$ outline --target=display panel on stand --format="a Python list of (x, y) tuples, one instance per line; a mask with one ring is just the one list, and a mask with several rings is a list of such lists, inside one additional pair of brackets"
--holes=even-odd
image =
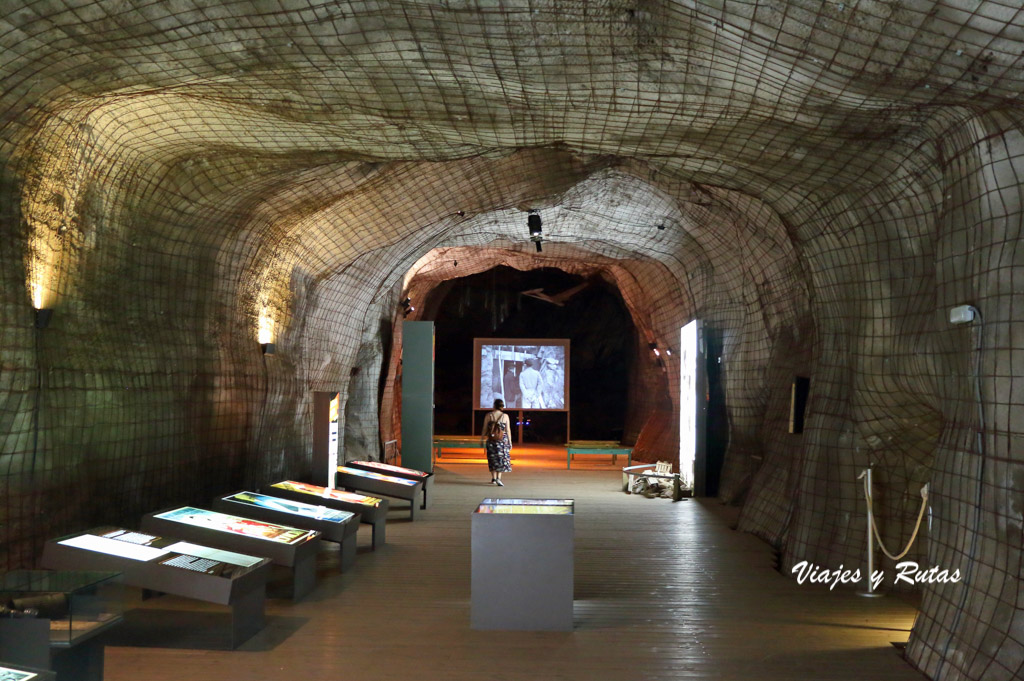
[(567, 411), (569, 407), (569, 339), (474, 339), (474, 405), (476, 409), (491, 409), (495, 399), (502, 399), (506, 409), (518, 409), (540, 411)]
[(476, 513), (495, 514), (542, 515), (574, 515), (574, 500), (568, 499), (525, 499), (513, 498), (509, 499), (495, 498), (488, 498), (483, 500), (476, 510)]
[(192, 507), (184, 507), (155, 515), (158, 519), (173, 521), (189, 525), (252, 537), (289, 545), (300, 544), (316, 536), (316, 532), (274, 524)]
[(226, 500), (296, 515), (316, 520), (322, 520), (335, 523), (342, 523), (353, 517), (354, 513), (289, 500), (257, 493), (245, 491), (234, 494), (225, 498)]
[(140, 562), (153, 562), (193, 571), (219, 575), (232, 572), (238, 568), (249, 568), (263, 562), (262, 558), (181, 541), (170, 542), (158, 536), (120, 528), (110, 528), (98, 533), (91, 531), (63, 539), (55, 540), (57, 544)]
[(283, 481), (270, 486), (274, 488), (338, 501), (359, 504), (375, 508), (380, 506), (384, 500), (379, 498), (342, 490), (333, 489), (296, 481)]

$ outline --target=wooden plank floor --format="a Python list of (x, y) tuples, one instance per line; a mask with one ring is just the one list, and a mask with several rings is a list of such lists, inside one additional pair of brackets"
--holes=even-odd
[[(770, 549), (758, 539), (729, 529), (733, 513), (711, 501), (651, 499), (621, 493), (619, 466), (596, 457), (580, 459), (566, 472), (564, 449), (520, 448), (513, 450), (514, 469), (502, 489), (492, 487), (483, 460), (471, 452), (447, 455), (439, 462), (432, 506), (410, 523), (400, 501), (387, 528), (387, 547), (369, 552), (369, 528), (363, 525), (355, 568), (342, 576), (335, 571), (337, 552), (325, 549), (320, 556), (318, 589), (298, 604), (277, 597), (268, 601), (268, 626), (236, 651), (225, 650), (226, 610), (169, 596), (149, 600), (132, 613), (106, 654), (106, 680), (176, 681), (357, 679), (361, 681), (458, 680), (724, 680), (921, 681), (924, 677), (905, 663), (891, 641), (906, 641), (916, 611), (900, 598), (863, 599), (850, 592), (798, 584), (772, 570)], [(575, 497), (575, 629), (572, 633), (470, 631), (470, 513), (485, 496)]]

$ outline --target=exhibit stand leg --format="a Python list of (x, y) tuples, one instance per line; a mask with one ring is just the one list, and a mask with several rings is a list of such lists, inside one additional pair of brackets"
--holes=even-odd
[(265, 586), (261, 583), (259, 587), (239, 596), (237, 596), (231, 604), (231, 617), (232, 621), (231, 642), (232, 649), (236, 648), (261, 630), (265, 624)]
[(339, 559), (339, 571), (344, 572), (349, 570), (354, 566), (356, 555), (356, 535), (352, 534), (344, 539), (340, 544)]
[(382, 518), (372, 523), (372, 546), (374, 550), (385, 545), (386, 519)]
[(296, 556), (296, 560), (293, 568), (293, 600), (298, 601), (312, 591), (316, 583), (316, 554), (311, 552), (308, 556)]
[(53, 649), (51, 668), (56, 674), (59, 681), (102, 681), (104, 665), (104, 647), (102, 635), (66, 649)]
[(433, 477), (429, 477), (424, 481), (423, 488), (423, 493), (422, 500), (421, 509), (426, 509), (428, 505), (428, 491), (431, 486), (433, 481)]

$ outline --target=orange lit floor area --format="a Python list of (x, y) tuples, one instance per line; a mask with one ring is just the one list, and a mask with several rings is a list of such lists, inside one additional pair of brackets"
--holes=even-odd
[[(865, 600), (851, 591), (797, 583), (773, 570), (771, 549), (757, 538), (729, 529), (736, 513), (709, 500), (652, 499), (620, 492), (622, 459), (614, 467), (608, 458), (581, 457), (566, 471), (564, 447), (517, 447), (504, 489), (493, 487), (480, 452), (447, 453), (438, 461), (431, 505), (410, 523), (406, 502), (393, 501), (386, 546), (371, 552), (368, 526), (361, 527), (355, 568), (341, 575), (336, 571), (337, 551), (331, 544), (320, 550), (317, 589), (300, 602), (274, 597), (267, 601), (267, 627), (236, 650), (226, 650), (227, 609), (168, 596), (142, 601), (107, 648), (105, 679), (115, 681), (345, 679), (364, 681), (715, 680), (920, 681), (923, 677), (904, 662), (892, 642), (906, 642), (916, 610), (897, 596)], [(471, 631), (470, 626), (471, 514), (483, 497), (575, 498), (575, 599), (573, 632)]]

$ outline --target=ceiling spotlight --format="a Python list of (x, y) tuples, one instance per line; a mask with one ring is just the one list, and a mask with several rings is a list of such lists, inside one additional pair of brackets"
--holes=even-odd
[(406, 297), (405, 299), (401, 301), (400, 305), (404, 308), (408, 308), (411, 304), (411, 299), (410, 297)]
[(658, 348), (657, 343), (649, 343), (649, 347), (652, 351), (653, 353), (656, 357), (660, 357), (660, 352)]
[(460, 217), (464, 217), (465, 215), (465, 211), (461, 210), (457, 210), (459, 211), (456, 211), (456, 215)]
[(528, 228), (531, 239), (542, 236), (542, 223), (541, 216), (535, 212), (528, 215)]
[(537, 252), (542, 252), (542, 223), (541, 216), (535, 212), (531, 212), (528, 216), (528, 221), (527, 219), (530, 240), (534, 242)]
[(663, 224), (658, 224), (657, 227), (658, 230), (663, 230), (667, 227)]

